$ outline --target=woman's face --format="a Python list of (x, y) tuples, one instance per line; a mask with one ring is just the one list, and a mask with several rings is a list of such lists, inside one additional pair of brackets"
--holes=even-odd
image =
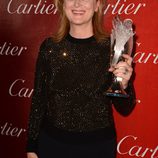
[(100, 3), (99, 2), (101, 1), (97, 0), (64, 0), (63, 8), (66, 15), (70, 23), (70, 25), (71, 27), (71, 24), (78, 25), (88, 24), (92, 24), (91, 21), (92, 23), (92, 18), (94, 14), (95, 11), (97, 11)]

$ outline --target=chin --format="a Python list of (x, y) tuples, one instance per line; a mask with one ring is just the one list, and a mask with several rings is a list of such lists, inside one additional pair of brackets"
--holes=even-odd
[(86, 23), (82, 22), (78, 22), (74, 21), (76, 22), (72, 22), (72, 24), (77, 25), (81, 25)]
[(81, 19), (74, 19), (69, 21), (73, 24), (81, 24), (85, 22)]
[(91, 21), (87, 20), (83, 20), (83, 17), (82, 19), (78, 19), (74, 20), (75, 19), (71, 20), (71, 23), (77, 25), (87, 24)]

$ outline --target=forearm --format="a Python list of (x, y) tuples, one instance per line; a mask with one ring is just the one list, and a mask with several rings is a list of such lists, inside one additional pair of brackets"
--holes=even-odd
[(115, 108), (120, 114), (125, 116), (131, 113), (133, 109), (135, 106), (136, 101), (134, 88), (132, 83), (130, 80), (129, 83), (126, 89), (125, 88), (125, 92), (130, 96), (128, 98), (114, 97), (112, 98), (112, 102)]

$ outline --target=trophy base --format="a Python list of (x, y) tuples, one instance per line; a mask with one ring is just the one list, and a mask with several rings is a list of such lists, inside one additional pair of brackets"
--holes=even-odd
[(107, 95), (105, 96), (115, 97), (128, 98), (129, 96), (124, 90), (121, 82), (114, 82), (111, 87), (107, 90), (105, 94)]
[(114, 93), (106, 92), (106, 96), (115, 97), (128, 98), (130, 96), (128, 94)]

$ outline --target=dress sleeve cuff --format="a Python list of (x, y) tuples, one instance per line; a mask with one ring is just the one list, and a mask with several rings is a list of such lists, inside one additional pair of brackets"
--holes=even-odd
[(26, 147), (26, 152), (32, 152), (37, 153), (38, 149), (38, 141), (36, 140), (28, 140)]

